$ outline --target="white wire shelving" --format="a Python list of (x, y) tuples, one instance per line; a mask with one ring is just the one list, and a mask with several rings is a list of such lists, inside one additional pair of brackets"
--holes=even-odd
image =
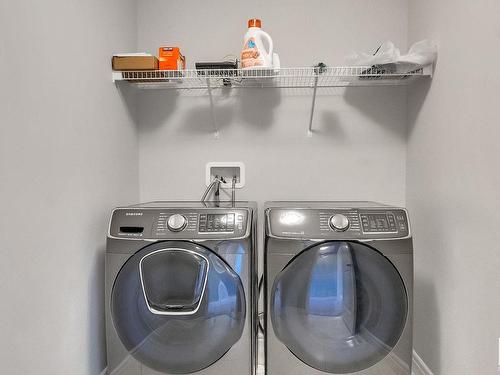
[(401, 86), (408, 85), (419, 79), (432, 77), (433, 66), (426, 66), (406, 73), (394, 73), (377, 67), (306, 67), (271, 69), (255, 69), (251, 70), (235, 69), (194, 70), (172, 71), (114, 71), (112, 75), (113, 83), (126, 82), (142, 89), (195, 90), (206, 90), (210, 99), (210, 104), (215, 136), (219, 136), (215, 115), (214, 102), (212, 95), (213, 90), (226, 89), (261, 88), (311, 89), (312, 97), (312, 102), (308, 132), (308, 136), (312, 136), (312, 128), (317, 88), (326, 88), (370, 86)]
[(126, 81), (142, 88), (173, 89), (243, 88), (248, 87), (297, 88), (330, 87), (389, 85), (405, 85), (419, 78), (432, 75), (432, 68), (429, 66), (406, 73), (393, 73), (373, 67), (331, 67), (319, 68), (315, 67), (247, 70), (237, 69), (193, 70), (173, 71), (113, 71), (113, 82)]

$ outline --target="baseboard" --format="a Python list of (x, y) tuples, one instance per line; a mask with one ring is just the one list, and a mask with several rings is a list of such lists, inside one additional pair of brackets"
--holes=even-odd
[(412, 375), (433, 375), (432, 371), (429, 368), (418, 354), (417, 352), (413, 351), (412, 370)]

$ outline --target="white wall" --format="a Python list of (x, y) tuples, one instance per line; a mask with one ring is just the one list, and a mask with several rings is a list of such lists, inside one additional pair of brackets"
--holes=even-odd
[[(221, 130), (221, 139), (215, 141), (212, 136), (208, 97), (159, 92), (140, 92), (139, 97), (140, 167), (140, 200), (163, 199), (199, 199), (205, 187), (205, 164), (209, 161), (243, 161), (247, 168), (247, 186), (236, 194), (238, 198), (262, 201), (276, 199), (366, 199), (404, 205), (405, 195), (406, 130), (406, 90), (402, 88), (353, 88), (343, 94), (322, 96), (318, 98), (314, 124), (317, 132), (312, 139), (306, 137), (312, 93), (271, 90), (245, 90), (220, 94), (216, 101), (217, 115)], [(329, 65), (343, 65), (347, 54), (354, 50), (371, 51), (387, 38), (404, 48), (407, 40), (407, 0), (380, 0), (376, 2), (352, 1), (255, 1), (251, 3), (240, 0), (207, 1), (187, 0), (180, 1), (142, 0), (138, 9), (138, 48), (155, 54), (160, 45), (178, 45), (186, 56), (190, 67), (197, 61), (218, 60), (229, 54), (239, 54), (248, 17), (261, 17), (264, 30), (270, 33), (283, 66), (311, 66), (321, 61)]]
[(498, 338), (500, 334), (500, 256), (498, 242), (500, 168), (496, 165), (500, 157), (498, 142), (500, 138), (498, 92), (500, 85), (500, 75), (498, 70), (500, 33), (500, 3), (496, 0), (473, 1), (431, 0), (415, 0), (410, 2), (409, 21), (409, 40), (414, 41), (427, 37), (440, 41), (440, 53), (435, 76), (431, 86), (422, 84), (409, 95), (409, 135), (407, 197), (413, 224), (416, 252), (415, 343), (416, 349), (436, 375), (498, 374)]
[(2, 75), (0, 93), (0, 194), (2, 205), (0, 220), (1, 235), (0, 290), (2, 301), (0, 312), (0, 374), (80, 375), (99, 374), (105, 365), (103, 312), (103, 253), (109, 212), (113, 206), (138, 201), (138, 158), (136, 129), (125, 101), (132, 98), (120, 96), (110, 80), (110, 55), (117, 50), (134, 50), (136, 41), (136, 8), (133, 0), (91, 1), (56, 0), (52, 1), (0, 1), (0, 71)]

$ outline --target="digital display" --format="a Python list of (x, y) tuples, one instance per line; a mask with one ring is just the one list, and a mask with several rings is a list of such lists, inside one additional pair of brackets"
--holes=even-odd
[(361, 221), (364, 232), (397, 232), (396, 224), (394, 216), (391, 214), (380, 214), (375, 213), (371, 214), (361, 214)]
[(199, 229), (200, 232), (233, 232), (235, 225), (235, 214), (200, 214)]

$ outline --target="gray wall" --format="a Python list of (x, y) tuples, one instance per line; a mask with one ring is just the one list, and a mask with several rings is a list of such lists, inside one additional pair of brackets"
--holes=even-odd
[(476, 1), (428, 0), (410, 1), (410, 42), (426, 37), (440, 41), (440, 55), (432, 86), (422, 85), (411, 91), (409, 98), (409, 132), (407, 184), (407, 199), (413, 222), (416, 251), (416, 300), (415, 343), (417, 351), (435, 373), (444, 375), (497, 374), (498, 358), (498, 338), (500, 334), (500, 260), (498, 242), (500, 168), (495, 164), (500, 160), (498, 108), (498, 89), (500, 82), (498, 71), (500, 31), (500, 3), (495, 0)]
[[(221, 128), (221, 139), (215, 141), (212, 137), (208, 96), (189, 94), (182, 95), (160, 92), (143, 92), (139, 94), (140, 192), (141, 200), (162, 199), (199, 199), (205, 185), (205, 162), (210, 161), (243, 161), (247, 169), (247, 186), (237, 194), (237, 198), (261, 201), (275, 199), (368, 199), (404, 205), (405, 195), (406, 134), (406, 90), (402, 88), (356, 88), (318, 97), (315, 119), (316, 133), (312, 139), (306, 137), (311, 99), (311, 91), (247, 90), (220, 93), (216, 100), (217, 117)], [(251, 3), (231, 0), (209, 2), (192, 0), (174, 1), (142, 0), (138, 12), (138, 48), (156, 54), (159, 45), (179, 45), (186, 56), (190, 67), (197, 61), (222, 59), (226, 54), (239, 54), (248, 17), (262, 17), (264, 31), (270, 32), (283, 66), (311, 66), (321, 61), (331, 65), (345, 65), (345, 56), (352, 51), (371, 51), (383, 40), (390, 39), (404, 48), (407, 37), (407, 0), (380, 0), (376, 2), (350, 1), (255, 1)]]
[[(4, 211), (0, 221), (3, 260), (0, 264), (0, 289), (4, 302), (1, 314), (0, 372), (11, 374), (98, 374), (104, 366), (103, 307), (102, 284), (104, 239), (109, 210), (115, 205), (149, 199), (197, 199), (202, 193), (206, 161), (244, 161), (247, 167), (247, 187), (237, 194), (241, 199), (370, 199), (395, 204), (408, 204), (412, 217), (416, 246), (416, 349), (436, 374), (496, 374), (500, 299), (493, 297), (500, 287), (500, 262), (494, 240), (498, 219), (500, 174), (491, 162), (499, 159), (497, 105), (498, 76), (481, 72), (497, 71), (500, 4), (492, 0), (476, 2), (456, 1), (407, 0), (353, 1), (254, 1), (250, 10), (244, 1), (142, 0), (138, 8), (135, 1), (54, 1), (0, 2), (0, 71), (4, 72), (0, 94), (0, 194)], [(207, 96), (158, 92), (139, 92), (137, 113), (133, 90), (117, 89), (110, 83), (109, 56), (117, 51), (144, 50), (154, 53), (161, 44), (180, 45), (192, 68), (195, 60), (220, 58), (240, 50), (247, 17), (259, 16), (274, 40), (284, 66), (309, 66), (321, 61), (331, 65), (343, 65), (345, 55), (352, 50), (368, 51), (387, 38), (404, 47), (407, 42), (429, 37), (441, 42), (440, 58), (434, 82), (411, 88), (408, 99), (404, 88), (361, 88), (324, 93), (318, 98), (314, 138), (305, 138), (310, 102), (309, 92), (258, 90), (220, 93), (215, 101), (222, 139), (212, 139)], [(139, 134), (133, 124), (137, 114)]]
[(118, 94), (110, 79), (110, 55), (117, 50), (134, 50), (136, 41), (135, 0), (79, 1), (58, 0), (54, 1), (0, 1), (0, 70), (2, 74), (0, 93), (0, 194), (2, 205), (0, 220), (2, 259), (0, 263), (0, 291), (2, 298), (0, 313), (0, 373), (12, 375), (40, 374), (45, 375), (98, 375), (105, 366), (103, 318), (103, 251), (110, 209), (116, 205), (138, 200), (138, 154), (136, 129), (124, 98)]

